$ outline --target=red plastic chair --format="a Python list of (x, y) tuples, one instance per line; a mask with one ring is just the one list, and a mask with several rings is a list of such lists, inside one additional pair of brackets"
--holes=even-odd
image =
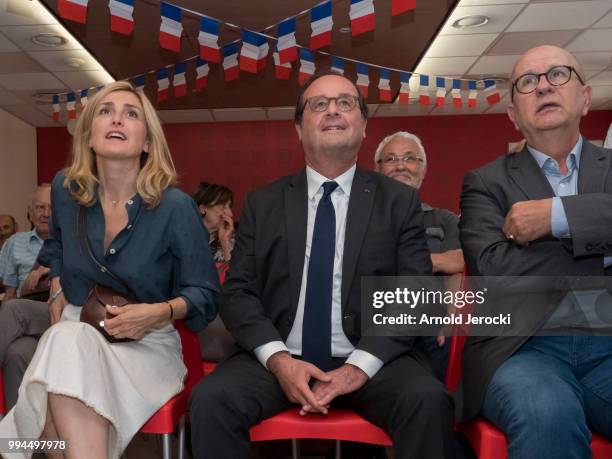
[(6, 415), (7, 411), (6, 404), (4, 387), (2, 370), (0, 368), (0, 420)]
[(163, 459), (172, 459), (171, 435), (179, 425), (179, 436), (178, 455), (179, 459), (184, 459), (185, 433), (185, 417), (188, 410), (188, 399), (192, 389), (204, 375), (198, 338), (197, 334), (190, 330), (180, 321), (176, 321), (174, 324), (180, 336), (184, 362), (187, 369), (187, 375), (183, 391), (171, 399), (154, 414), (143, 426), (139, 431), (143, 433), (161, 434), (163, 438)]

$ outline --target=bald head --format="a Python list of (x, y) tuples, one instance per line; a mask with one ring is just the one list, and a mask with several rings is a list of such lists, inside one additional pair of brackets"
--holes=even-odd
[(524, 67), (534, 60), (537, 60), (544, 56), (555, 56), (559, 58), (559, 62), (564, 62), (565, 65), (571, 66), (579, 73), (580, 77), (584, 79), (584, 73), (581, 65), (573, 55), (564, 49), (556, 46), (548, 45), (544, 45), (530, 49), (519, 58), (513, 67), (511, 78), (512, 82), (525, 73), (529, 72), (529, 70), (525, 71)]

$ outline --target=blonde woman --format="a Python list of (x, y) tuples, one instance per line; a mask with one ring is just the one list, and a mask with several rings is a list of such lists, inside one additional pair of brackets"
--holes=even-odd
[[(194, 330), (202, 329), (216, 315), (218, 282), (205, 231), (197, 207), (190, 197), (173, 187), (175, 171), (158, 117), (147, 98), (126, 82), (117, 82), (107, 86), (90, 99), (77, 123), (74, 136), (71, 165), (55, 177), (52, 187), (53, 218), (50, 237), (41, 251), (40, 261), (51, 268), (52, 284), (49, 310), (53, 325), (42, 337), (35, 355), (25, 374), (16, 405), (0, 423), (0, 437), (64, 439), (69, 443), (63, 457), (97, 459), (119, 457), (141, 425), (169, 399), (182, 390), (186, 370), (182, 361), (179, 336), (172, 324), (172, 319), (182, 319)], [(139, 299), (137, 303), (122, 307), (106, 306), (112, 318), (104, 321), (105, 331), (116, 338), (133, 338), (131, 342), (109, 343), (97, 329), (79, 321), (81, 307), (95, 283)], [(93, 255), (104, 269), (92, 260), (80, 241), (76, 222), (80, 208), (85, 216), (84, 230)], [(110, 270), (121, 282), (109, 275)]]

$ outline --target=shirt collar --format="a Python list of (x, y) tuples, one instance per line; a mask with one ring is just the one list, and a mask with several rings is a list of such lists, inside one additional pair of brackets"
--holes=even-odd
[(33, 229), (29, 232), (30, 234), (28, 239), (31, 241), (34, 239), (36, 239), (42, 243), (44, 243), (44, 241), (37, 233), (35, 229)]
[[(570, 171), (574, 170), (574, 166), (577, 170), (579, 167), (582, 147), (583, 143), (583, 139), (580, 134), (578, 140), (570, 152), (566, 160), (566, 165)], [(540, 168), (544, 169), (546, 165), (552, 161), (556, 166), (556, 162), (549, 156), (527, 145), (528, 150), (537, 162)]]
[[(330, 180), (317, 172), (309, 166), (306, 166), (306, 170), (308, 189), (308, 198), (310, 201), (314, 197), (321, 187), (323, 183)], [(356, 168), (355, 164), (342, 174), (333, 180), (339, 184), (338, 188), (344, 192), (349, 197)]]

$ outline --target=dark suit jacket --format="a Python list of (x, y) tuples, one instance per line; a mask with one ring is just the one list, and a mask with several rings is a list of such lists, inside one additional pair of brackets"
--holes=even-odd
[[(305, 257), (307, 218), (307, 185), (306, 172), (302, 171), (299, 175), (287, 177), (249, 194), (246, 199), (229, 271), (222, 293), (220, 313), (224, 322), (242, 349), (248, 351), (272, 341), (285, 341), (289, 334), (296, 314)], [(348, 207), (342, 273), (341, 305), (343, 330), (353, 345), (387, 362), (410, 350), (413, 342), (413, 338), (361, 337), (361, 276), (431, 275), (432, 268), (427, 247), (419, 198), (416, 190), (378, 173), (356, 169)]]
[[(471, 276), (600, 276), (612, 274), (608, 268), (604, 273), (603, 256), (612, 254), (612, 150), (599, 148), (584, 140), (580, 161), (577, 196), (561, 197), (572, 237), (562, 241), (551, 236), (532, 242), (526, 247), (520, 247), (506, 238), (502, 230), (506, 215), (515, 202), (550, 198), (554, 196), (552, 188), (533, 157), (525, 147), (520, 153), (505, 155), (483, 167), (467, 174), (464, 179), (461, 200), (460, 236), (467, 265)], [(520, 337), (471, 337), (467, 342), (463, 354), (463, 417), (468, 419), (478, 414), (489, 382), (495, 370), (529, 338)], [(550, 317), (558, 303), (550, 301), (546, 304), (533, 305), (539, 309), (532, 316), (536, 330)]]

